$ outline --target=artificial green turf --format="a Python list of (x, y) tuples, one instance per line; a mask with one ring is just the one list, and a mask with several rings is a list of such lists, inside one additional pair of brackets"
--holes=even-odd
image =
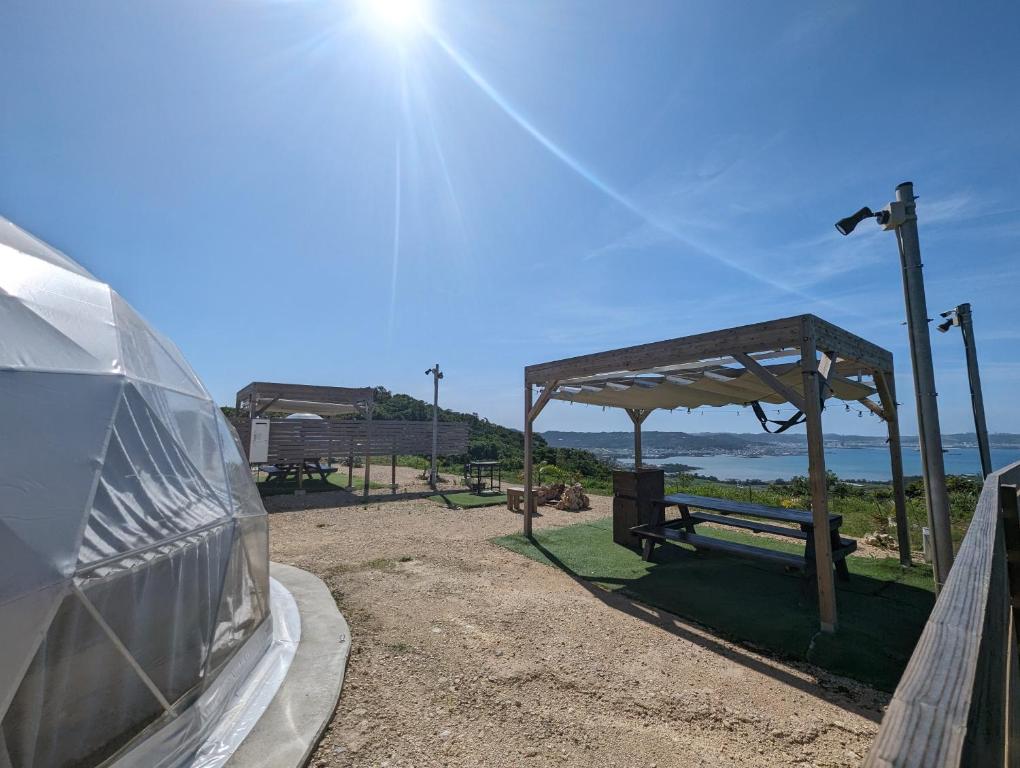
[(501, 505), (505, 505), (507, 500), (506, 493), (495, 493), (475, 494), (468, 492), (457, 492), (430, 496), (429, 500), (444, 504), (451, 508), (468, 508)]
[[(495, 543), (608, 589), (702, 624), (730, 638), (770, 650), (781, 657), (806, 661), (889, 692), (893, 690), (910, 656), (934, 602), (931, 569), (923, 564), (904, 570), (895, 558), (849, 557), (850, 583), (837, 582), (838, 631), (831, 635), (819, 633), (817, 607), (813, 582), (764, 562), (669, 545), (656, 547), (653, 563), (644, 562), (638, 553), (612, 542), (612, 518), (535, 532), (534, 543), (517, 534), (494, 539)], [(803, 551), (801, 546), (741, 532), (704, 528), (700, 532), (735, 541), (787, 551)]]

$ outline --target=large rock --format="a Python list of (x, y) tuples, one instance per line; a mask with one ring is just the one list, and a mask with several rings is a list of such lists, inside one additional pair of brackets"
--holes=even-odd
[(565, 488), (555, 508), (568, 511), (579, 511), (589, 508), (590, 504), (588, 496), (584, 494), (582, 484), (576, 483)]
[(541, 505), (560, 499), (566, 486), (562, 483), (553, 483), (540, 486), (533, 491), (536, 500), (536, 504)]

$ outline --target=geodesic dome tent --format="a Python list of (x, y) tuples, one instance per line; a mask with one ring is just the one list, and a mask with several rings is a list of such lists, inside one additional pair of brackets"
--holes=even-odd
[(210, 705), (192, 706), (226, 669), (236, 678), (270, 645), (267, 517), (234, 432), (174, 344), (151, 328), (120, 296), (72, 260), (0, 218), (0, 500), (0, 768), (90, 766), (121, 759), (142, 742), (157, 738), (176, 745), (201, 731)]

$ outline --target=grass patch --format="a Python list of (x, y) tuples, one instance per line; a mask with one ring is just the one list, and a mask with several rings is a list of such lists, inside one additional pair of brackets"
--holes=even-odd
[[(731, 639), (764, 648), (781, 657), (806, 661), (889, 692), (895, 688), (934, 603), (931, 568), (921, 565), (902, 570), (896, 558), (849, 557), (850, 583), (836, 582), (840, 629), (833, 635), (819, 635), (814, 584), (771, 564), (714, 553), (701, 553), (671, 545), (656, 547), (655, 562), (644, 562), (639, 554), (612, 542), (612, 519), (607, 519), (536, 532), (534, 542), (516, 534), (493, 539), (494, 543), (597, 585), (705, 625)], [(802, 551), (800, 546), (742, 532), (712, 529), (711, 536), (787, 551)]]
[(501, 505), (505, 505), (507, 500), (506, 493), (494, 493), (474, 494), (467, 492), (459, 492), (455, 493), (441, 494), (429, 496), (429, 500), (445, 505), (451, 508), (470, 508)]

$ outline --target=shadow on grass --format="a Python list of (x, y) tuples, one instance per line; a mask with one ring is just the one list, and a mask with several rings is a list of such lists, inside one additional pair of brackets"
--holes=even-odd
[[(686, 548), (669, 546), (657, 547), (653, 563), (646, 563), (637, 553), (612, 542), (611, 519), (541, 531), (530, 542), (519, 535), (496, 538), (495, 543), (562, 570), (603, 602), (743, 665), (817, 696), (817, 689), (800, 678), (698, 633), (675, 618), (680, 616), (712, 629), (715, 633), (787, 659), (804, 661), (886, 691), (893, 691), (934, 603), (928, 567), (901, 569), (896, 559), (850, 558), (851, 582), (838, 584), (839, 631), (832, 635), (819, 633), (813, 582), (805, 583), (803, 577), (760, 562), (713, 553), (698, 553)], [(782, 549), (797, 550), (774, 541), (742, 533), (712, 530), (712, 535)], [(861, 715), (876, 721), (876, 712), (860, 711)]]

